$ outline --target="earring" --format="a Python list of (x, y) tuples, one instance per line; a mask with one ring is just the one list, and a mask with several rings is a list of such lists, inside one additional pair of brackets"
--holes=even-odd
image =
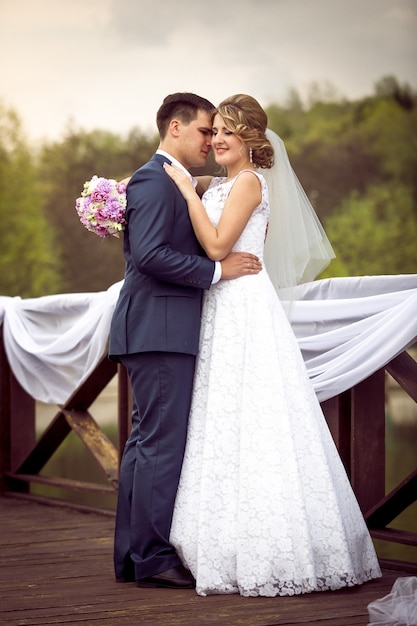
[(251, 147), (249, 150), (249, 157), (250, 163), (253, 163), (253, 158), (252, 160), (253, 155), (253, 151)]

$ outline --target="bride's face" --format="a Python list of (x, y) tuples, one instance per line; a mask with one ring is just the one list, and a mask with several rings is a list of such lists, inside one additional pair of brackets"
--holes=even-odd
[(248, 162), (248, 151), (241, 139), (226, 128), (222, 117), (218, 114), (216, 114), (213, 121), (212, 132), (212, 146), (216, 163), (227, 168), (233, 167)]

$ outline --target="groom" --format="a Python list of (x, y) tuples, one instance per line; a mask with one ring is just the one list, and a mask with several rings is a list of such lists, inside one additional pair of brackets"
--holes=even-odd
[(127, 187), (127, 224), (124, 235), (125, 278), (111, 323), (109, 357), (125, 365), (129, 375), (133, 397), (132, 431), (125, 447), (121, 465), (115, 530), (114, 559), (116, 581), (136, 581), (139, 587), (193, 588), (195, 582), (190, 572), (184, 567), (169, 540), (171, 523), (184, 452), (196, 357), (199, 339), (202, 292), (220, 279), (231, 279), (247, 274), (255, 274), (262, 268), (257, 258), (247, 253), (235, 253), (216, 263), (205, 257), (193, 233), (186, 203), (177, 187), (162, 168), (165, 161), (186, 169), (204, 166), (211, 147), (211, 114), (214, 108), (210, 101), (190, 93), (176, 93), (166, 97), (157, 113), (157, 122), (160, 138), (159, 149), (148, 162), (134, 173)]

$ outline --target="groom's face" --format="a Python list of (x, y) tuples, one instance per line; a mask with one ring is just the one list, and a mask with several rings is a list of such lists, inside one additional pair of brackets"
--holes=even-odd
[(212, 128), (211, 117), (207, 111), (199, 110), (196, 118), (186, 125), (182, 123), (181, 130), (181, 159), (179, 159), (187, 169), (194, 167), (198, 168), (204, 166), (208, 155), (211, 149)]

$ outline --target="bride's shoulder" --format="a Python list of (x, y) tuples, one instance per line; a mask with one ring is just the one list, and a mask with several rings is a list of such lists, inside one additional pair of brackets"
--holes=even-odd
[(253, 169), (244, 169), (239, 172), (235, 178), (234, 182), (240, 181), (240, 184), (249, 188), (251, 188), (256, 185), (259, 186), (259, 183), (263, 187), (266, 183), (264, 177), (257, 171)]
[(239, 172), (236, 177), (236, 179), (241, 177), (245, 177), (248, 180), (253, 180), (253, 176), (257, 178), (262, 181), (263, 180), (265, 180), (263, 176), (257, 170), (247, 168), (249, 169), (244, 169)]

